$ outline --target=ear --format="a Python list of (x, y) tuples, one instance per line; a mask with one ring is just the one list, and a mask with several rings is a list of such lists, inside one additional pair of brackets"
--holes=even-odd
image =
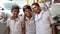
[(11, 10), (11, 14), (13, 11), (14, 10)]
[(31, 11), (31, 15), (33, 12), (34, 11)]

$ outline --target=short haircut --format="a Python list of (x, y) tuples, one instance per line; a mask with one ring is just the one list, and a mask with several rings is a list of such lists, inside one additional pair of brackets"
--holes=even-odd
[(37, 3), (33, 3), (32, 6), (34, 5), (39, 6), (39, 4)]
[(28, 5), (25, 5), (23, 8), (24, 13), (26, 9), (32, 10), (30, 9), (32, 8)]
[(12, 5), (11, 10), (18, 9), (19, 11), (20, 7), (17, 5)]

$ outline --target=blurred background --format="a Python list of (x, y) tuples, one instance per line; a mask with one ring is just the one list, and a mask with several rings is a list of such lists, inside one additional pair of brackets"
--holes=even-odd
[(11, 13), (11, 9), (12, 5), (16, 4), (17, 6), (18, 4), (21, 9), (20, 10), (19, 16), (22, 16), (24, 14), (22, 9), (25, 4), (26, 6), (26, 4), (31, 6), (31, 4), (35, 2), (38, 3), (40, 4), (38, 5), (40, 5), (42, 10), (47, 11), (45, 10), (49, 10), (52, 15), (52, 18), (58, 23), (54, 25), (57, 27), (55, 27), (56, 29), (56, 34), (60, 34), (60, 0), (0, 0), (0, 34), (6, 34), (6, 21), (12, 14)]

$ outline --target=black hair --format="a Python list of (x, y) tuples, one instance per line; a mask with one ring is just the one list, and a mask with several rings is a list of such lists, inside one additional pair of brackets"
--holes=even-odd
[(34, 5), (39, 6), (39, 4), (37, 3), (33, 3), (32, 6)]
[(17, 5), (13, 5), (12, 4), (11, 11), (15, 9), (19, 9), (18, 10), (21, 8)]
[(29, 5), (25, 5), (23, 8), (24, 13), (26, 9), (30, 9), (31, 11), (31, 7)]

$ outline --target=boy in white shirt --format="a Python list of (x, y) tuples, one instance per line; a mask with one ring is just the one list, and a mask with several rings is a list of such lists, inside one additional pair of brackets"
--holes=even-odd
[(21, 18), (18, 16), (19, 12), (19, 6), (17, 5), (13, 5), (11, 9), (11, 13), (13, 14), (7, 21), (7, 34), (22, 34), (22, 27), (21, 29), (22, 25), (21, 27), (22, 18)]
[[(55, 34), (54, 22), (55, 24), (56, 22), (55, 23), (51, 16), (49, 12), (50, 11), (41, 11), (41, 9), (38, 3), (33, 3), (32, 6), (33, 12), (34, 10), (36, 14), (35, 17), (36, 29), (36, 34)], [(50, 27), (50, 25), (51, 25), (51, 26)]]
[(25, 29), (26, 34), (35, 34), (35, 24), (34, 19), (32, 15), (32, 11), (30, 6), (29, 5), (25, 5), (23, 8), (24, 13), (25, 17), (25, 27), (26, 31)]

